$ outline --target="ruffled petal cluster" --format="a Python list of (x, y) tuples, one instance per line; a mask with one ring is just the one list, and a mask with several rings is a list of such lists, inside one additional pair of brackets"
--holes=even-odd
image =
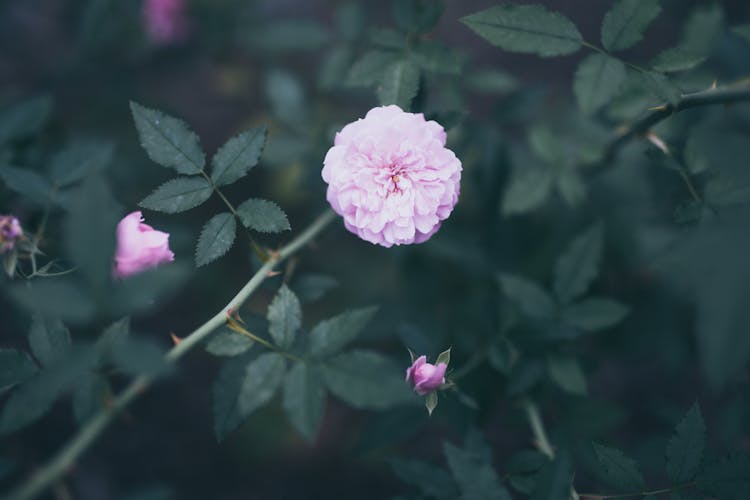
[(129, 214), (120, 221), (117, 227), (117, 246), (115, 256), (114, 276), (121, 278), (127, 277), (157, 266), (162, 263), (174, 261), (174, 255), (168, 246), (169, 234), (161, 231), (155, 230), (150, 226), (144, 223), (141, 211), (136, 211)]
[(336, 135), (334, 145), (325, 156), (322, 178), (328, 184), (327, 199), (334, 210), (343, 217), (346, 228), (366, 241), (387, 247), (404, 244), (421, 243), (429, 239), (451, 213), (458, 199), (462, 167), (460, 161), (451, 150), (445, 148), (446, 132), (436, 121), (427, 121), (422, 114), (404, 112), (396, 105), (373, 108), (365, 117), (347, 125)]
[(445, 383), (445, 375), (447, 367), (446, 363), (439, 363), (435, 365), (426, 362), (426, 356), (422, 355), (415, 360), (406, 372), (406, 381), (412, 384), (416, 393), (420, 395), (425, 395), (438, 389)]

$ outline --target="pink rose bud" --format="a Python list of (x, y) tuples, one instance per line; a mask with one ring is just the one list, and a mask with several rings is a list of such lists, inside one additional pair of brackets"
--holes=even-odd
[(124, 278), (154, 267), (164, 262), (174, 261), (174, 255), (168, 244), (169, 234), (161, 231), (155, 230), (149, 225), (142, 223), (143, 217), (141, 211), (135, 211), (123, 218), (117, 226), (117, 246), (115, 256), (115, 265), (113, 273), (115, 277)]
[(327, 199), (334, 211), (343, 217), (346, 228), (366, 241), (387, 247), (404, 244), (421, 243), (429, 239), (451, 213), (458, 199), (462, 167), (461, 163), (452, 151), (445, 148), (446, 132), (437, 122), (425, 120), (423, 115), (404, 112), (398, 106), (390, 105), (371, 109), (365, 117), (347, 125), (336, 135), (334, 144), (325, 157), (322, 178), (328, 184)]
[(447, 367), (446, 363), (441, 362), (436, 365), (433, 365), (426, 362), (426, 356), (422, 355), (415, 360), (406, 372), (406, 381), (413, 384), (415, 392), (420, 395), (425, 395), (438, 389), (445, 383), (445, 374)]
[(144, 0), (142, 10), (144, 23), (147, 35), (152, 42), (159, 45), (166, 45), (172, 43), (179, 42), (185, 39), (189, 33), (188, 24), (186, 13), (186, 4), (185, 0)]
[(23, 236), (23, 231), (17, 218), (11, 215), (0, 215), (0, 253), (4, 253), (12, 251), (14, 248), (16, 241)]

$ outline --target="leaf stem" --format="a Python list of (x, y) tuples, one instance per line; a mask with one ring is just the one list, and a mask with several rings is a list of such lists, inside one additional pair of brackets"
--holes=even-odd
[[(114, 419), (117, 415), (149, 387), (153, 380), (150, 376), (142, 375), (137, 377), (119, 394), (112, 401), (110, 406), (101, 410), (89, 420), (78, 432), (58, 453), (55, 457), (14, 490), (2, 497), (6, 500), (29, 500), (36, 497), (56, 482), (74, 463), (81, 454), (89, 447)], [(299, 250), (309, 242), (334, 220), (335, 214), (329, 209), (316, 219), (311, 225), (260, 267), (257, 271), (236, 295), (220, 311), (174, 346), (165, 356), (167, 363), (174, 363), (208, 336), (213, 331), (224, 324), (228, 313), (242, 305), (278, 264)]]
[[(213, 181), (209, 175), (202, 169), (200, 173), (209, 183), (212, 189), (220, 198), (238, 222), (244, 227), (245, 227), (234, 206), (225, 196), (218, 186)], [(251, 235), (249, 230), (246, 230), (251, 245), (254, 251), (261, 261), (265, 262), (269, 260), (269, 254), (261, 248)]]

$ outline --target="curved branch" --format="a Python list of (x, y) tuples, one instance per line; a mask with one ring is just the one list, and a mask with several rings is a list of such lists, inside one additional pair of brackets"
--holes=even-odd
[[(5, 496), (5, 500), (29, 500), (39, 495), (66, 473), (76, 460), (96, 439), (104, 431), (117, 415), (150, 386), (153, 381), (151, 377), (143, 375), (136, 378), (118, 395), (114, 398), (110, 406), (101, 410), (85, 424), (54, 458), (30, 477), (27, 481)], [(299, 250), (324, 229), (335, 217), (334, 211), (328, 210), (320, 216), (305, 230), (264, 264), (250, 279), (228, 304), (202, 325), (180, 341), (164, 356), (167, 363), (174, 363), (209, 335), (213, 331), (224, 324), (229, 313), (243, 304), (278, 264)]]

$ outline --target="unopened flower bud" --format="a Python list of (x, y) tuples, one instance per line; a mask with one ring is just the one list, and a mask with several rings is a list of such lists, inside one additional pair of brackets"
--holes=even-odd
[(406, 372), (406, 381), (412, 384), (416, 393), (420, 395), (425, 395), (439, 389), (445, 382), (445, 375), (447, 367), (446, 363), (441, 362), (435, 365), (426, 362), (426, 356), (422, 355), (415, 360)]

